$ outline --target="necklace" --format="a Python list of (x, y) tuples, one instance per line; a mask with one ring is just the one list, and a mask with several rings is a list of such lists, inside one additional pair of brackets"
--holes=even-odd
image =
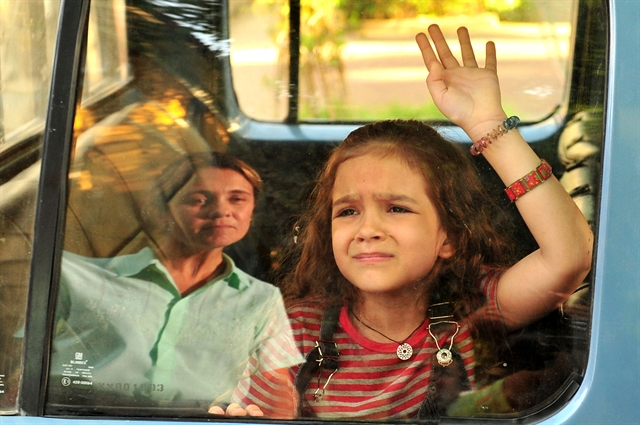
[(442, 321), (434, 324), (434, 325), (445, 324), (456, 324), (456, 331), (452, 336), (450, 345), (448, 349), (443, 347), (441, 348), (437, 339), (432, 332), (431, 329), (432, 323), (427, 328), (430, 335), (433, 339), (438, 350), (436, 354), (436, 358), (438, 362), (441, 366), (446, 367), (450, 365), (453, 361), (453, 357), (451, 351), (455, 337), (458, 333), (460, 329), (460, 325), (454, 321)]
[(397, 341), (387, 336), (381, 332), (368, 325), (364, 322), (351, 310), (350, 311), (351, 313), (357, 321), (367, 328), (373, 331), (387, 339), (399, 345), (396, 352), (397, 357), (401, 360), (406, 360), (410, 359), (413, 353), (413, 349), (411, 345), (406, 342), (422, 325), (424, 323), (420, 323), (420, 325), (411, 332), (411, 334), (402, 341)]

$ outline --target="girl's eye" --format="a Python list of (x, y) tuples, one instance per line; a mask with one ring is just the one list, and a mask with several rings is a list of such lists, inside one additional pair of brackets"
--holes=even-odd
[(392, 206), (391, 208), (390, 206), (389, 212), (394, 213), (406, 213), (411, 211), (403, 207), (397, 206)]
[(335, 216), (338, 217), (342, 217), (349, 216), (357, 214), (357, 212), (356, 210), (351, 208), (347, 208), (347, 209), (342, 210)]

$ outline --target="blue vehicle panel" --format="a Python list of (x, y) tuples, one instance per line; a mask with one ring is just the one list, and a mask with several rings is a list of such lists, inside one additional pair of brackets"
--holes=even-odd
[[(599, 183), (599, 205), (588, 219), (595, 225), (596, 241), (591, 279), (590, 323), (584, 333), (588, 339), (588, 357), (583, 374), (567, 382), (555, 401), (545, 408), (520, 415), (469, 419), (470, 423), (616, 424), (640, 422), (640, 258), (640, 120), (640, 2), (610, 0), (608, 4), (609, 31), (605, 103), (585, 112), (597, 115), (603, 105), (604, 127)], [(57, 264), (60, 258), (62, 216), (66, 207), (67, 188), (59, 182), (69, 166), (75, 107), (74, 102), (84, 18), (89, 1), (63, 4), (59, 45), (59, 55), (64, 56), (65, 50), (74, 53), (57, 59), (58, 70), (54, 69), (53, 87), (44, 137), (42, 177), (37, 198), (40, 207), (35, 217), (34, 258), (49, 259), (49, 263), (35, 263), (31, 266), (30, 313), (49, 310), (56, 291), (51, 292), (51, 282), (57, 280)], [(293, 186), (298, 179), (313, 178), (313, 167), (307, 163), (325, 159), (328, 149), (362, 122), (292, 121), (290, 116), (282, 122), (267, 122), (250, 119), (237, 106), (230, 76), (216, 90), (229, 96), (217, 106), (229, 127), (236, 125), (230, 141), (224, 141), (233, 151), (249, 156), (264, 175), (268, 175), (268, 168), (292, 162), (290, 181), (280, 182), (281, 186)], [(51, 323), (31, 320), (26, 326), (24, 369), (18, 412), (0, 416), (0, 425), (75, 423), (79, 424), (170, 423), (195, 421), (251, 423), (255, 420), (219, 418), (184, 410), (182, 416), (178, 408), (154, 418), (153, 409), (129, 410), (129, 414), (116, 414), (84, 407), (76, 413), (65, 413), (65, 409), (47, 411), (47, 353), (42, 351), (42, 338), (51, 338)], [(537, 151), (548, 149), (545, 143), (561, 133), (559, 121), (568, 115), (565, 110), (524, 127), (522, 131)], [(284, 215), (288, 200), (282, 201), (271, 192), (266, 193), (277, 212)], [(274, 240), (283, 236), (268, 222), (260, 230)], [(203, 117), (210, 117), (202, 109), (206, 102), (199, 99), (190, 113)], [(460, 129), (449, 128), (450, 137), (466, 144)], [(77, 33), (63, 32), (70, 25), (79, 27)], [(221, 67), (228, 75), (230, 63), (223, 61)], [(457, 423), (454, 418), (442, 418), (440, 423)], [(73, 70), (63, 75), (59, 69)], [(253, 273), (260, 275), (258, 266)]]

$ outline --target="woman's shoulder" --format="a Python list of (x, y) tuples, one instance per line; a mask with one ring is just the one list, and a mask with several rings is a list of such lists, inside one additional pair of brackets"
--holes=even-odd
[(266, 298), (273, 297), (281, 297), (279, 288), (272, 284), (261, 280), (251, 275), (238, 267), (231, 258), (225, 255), (224, 259), (227, 263), (227, 267), (220, 279), (225, 281), (230, 286), (242, 292), (246, 292), (249, 288), (251, 293), (258, 294)]

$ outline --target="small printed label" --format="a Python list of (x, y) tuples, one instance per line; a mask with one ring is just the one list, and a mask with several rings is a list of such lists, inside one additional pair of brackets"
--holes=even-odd
[(136, 392), (148, 393), (153, 392), (164, 392), (164, 384), (148, 383), (137, 384), (135, 383), (105, 383), (97, 382), (96, 385), (99, 389), (114, 391), (123, 391), (128, 392), (132, 390)]
[(63, 376), (61, 383), (63, 386), (78, 385), (90, 386), (93, 385), (93, 366), (89, 364), (88, 360), (84, 358), (84, 352), (75, 352), (72, 359), (67, 362), (62, 364), (63, 368), (62, 374)]
[(75, 385), (79, 385), (92, 386), (93, 382), (91, 381), (75, 379), (72, 379), (66, 376), (64, 376), (61, 380), (61, 384), (66, 387), (66, 386)]
[(4, 394), (5, 392), (5, 388), (4, 390), (5, 384), (4, 385), (5, 376), (4, 374), (0, 374), (0, 394)]
[(65, 387), (74, 386), (95, 387), (101, 390), (130, 393), (130, 392), (150, 395), (151, 393), (164, 391), (164, 384), (152, 383), (136, 383), (120, 382), (116, 383), (94, 382), (94, 367), (89, 363), (89, 359), (85, 357), (83, 352), (75, 352), (72, 358), (62, 365), (63, 369), (60, 384)]

